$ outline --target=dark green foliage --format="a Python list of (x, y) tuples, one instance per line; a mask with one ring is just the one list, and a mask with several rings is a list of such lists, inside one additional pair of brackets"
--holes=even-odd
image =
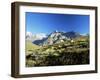
[[(75, 52), (67, 52), (65, 51), (61, 53), (58, 53), (58, 55), (53, 55), (56, 53), (52, 54), (44, 55), (38, 55), (32, 56), (28, 59), (27, 57), (27, 60), (31, 60), (29, 61), (30, 65), (28, 64), (26, 65), (32, 67), (29, 65), (38, 66), (50, 66), (65, 65), (72, 65), (85, 64), (89, 64), (89, 50), (85, 50), (87, 51), (77, 52), (79, 53)], [(32, 62), (33, 60), (33, 64)]]

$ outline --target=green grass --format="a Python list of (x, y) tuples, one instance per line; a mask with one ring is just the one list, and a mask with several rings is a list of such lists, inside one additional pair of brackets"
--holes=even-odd
[(30, 41), (26, 41), (26, 49), (25, 49), (26, 51), (26, 55), (30, 54), (36, 49), (41, 48), (39, 46), (34, 44)]
[(82, 40), (78, 39), (80, 40), (76, 40), (73, 42), (68, 41), (70, 42), (64, 41), (66, 42), (64, 42), (51, 45), (49, 45), (41, 46), (41, 47), (36, 45), (29, 41), (26, 42), (26, 53), (27, 51), (26, 55), (27, 53), (26, 58), (26, 67), (41, 66), (49, 66), (64, 65), (70, 65), (85, 64), (89, 64), (89, 42), (86, 40)]

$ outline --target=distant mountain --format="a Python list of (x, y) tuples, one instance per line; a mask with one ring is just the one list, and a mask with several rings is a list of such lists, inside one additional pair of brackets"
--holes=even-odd
[(31, 32), (27, 32), (26, 35), (26, 40), (33, 41), (31, 42), (38, 40), (42, 40), (47, 37), (46, 34), (42, 33), (34, 34), (34, 36)]
[(26, 35), (26, 40), (32, 41), (32, 36), (33, 36), (31, 32), (27, 32)]
[(51, 33), (43, 43), (43, 45), (51, 45), (57, 43), (63, 42), (63, 41), (68, 39), (64, 34), (63, 32), (62, 32), (55, 31)]
[(71, 32), (64, 33), (65, 36), (71, 39), (82, 36), (78, 33), (73, 31), (69, 31)]
[(40, 40), (33, 41), (34, 44), (41, 45), (50, 45), (58, 43), (63, 42), (67, 40), (70, 40), (74, 38), (82, 36), (79, 34), (79, 33), (71, 31), (72, 32), (62, 32), (56, 31), (52, 32), (52, 33), (48, 35), (49, 36)]
[(39, 45), (43, 45), (43, 44), (47, 38), (44, 38), (40, 40), (39, 39), (32, 42), (34, 44)]
[(46, 34), (42, 33), (37, 34), (33, 35), (34, 40), (37, 39), (37, 40), (41, 40), (47, 37)]
[[(67, 32), (60, 32), (56, 30), (57, 31), (55, 31), (51, 33), (47, 36), (47, 35), (42, 33), (40, 34), (31, 35), (26, 37), (27, 39), (31, 40), (33, 44), (40, 45), (50, 45), (62, 42), (73, 39), (79, 38), (83, 36), (84, 35), (82, 35), (79, 33), (73, 31)], [(30, 38), (32, 39), (29, 39)]]

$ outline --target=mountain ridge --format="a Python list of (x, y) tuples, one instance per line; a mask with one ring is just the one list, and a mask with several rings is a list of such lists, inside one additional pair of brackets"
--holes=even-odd
[(42, 46), (45, 45), (50, 45), (62, 42), (75, 39), (76, 38), (78, 38), (84, 36), (80, 34), (80, 33), (72, 31), (67, 32), (57, 31), (58, 30), (54, 31), (47, 36), (43, 37), (41, 35), (41, 39), (36, 39), (32, 40), (32, 43), (38, 45)]

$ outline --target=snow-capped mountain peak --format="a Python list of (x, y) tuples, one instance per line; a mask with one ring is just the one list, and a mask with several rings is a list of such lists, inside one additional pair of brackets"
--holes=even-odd
[(26, 32), (26, 39), (29, 40), (32, 38), (33, 34), (30, 32)]
[(43, 33), (39, 33), (34, 35), (33, 36), (33, 37), (40, 40), (47, 37), (47, 35)]
[(26, 40), (29, 40), (33, 42), (33, 41), (38, 40), (42, 40), (42, 39), (47, 37), (47, 35), (43, 33), (33, 34), (31, 32), (27, 32), (26, 35)]
[(31, 40), (32, 42), (33, 43), (37, 45), (50, 45), (62, 42), (64, 41), (73, 39), (81, 36), (79, 33), (73, 31), (67, 32), (56, 31), (58, 30), (54, 31), (50, 34), (48, 35), (47, 35), (43, 33), (34, 34), (34, 35), (28, 32), (26, 36), (26, 40)]

